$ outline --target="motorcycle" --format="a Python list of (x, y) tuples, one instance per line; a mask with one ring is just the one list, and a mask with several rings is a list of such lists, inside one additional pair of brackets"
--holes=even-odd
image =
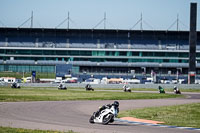
[(131, 92), (131, 91), (130, 87), (129, 87), (125, 85), (123, 87), (124, 92)]
[(20, 87), (19, 83), (14, 82), (11, 84), (11, 88), (20, 88)]
[(117, 107), (116, 108), (113, 104), (110, 108), (107, 108), (99, 112), (101, 113), (97, 116), (96, 117), (96, 113), (95, 111), (91, 117), (90, 116), (89, 122), (92, 123), (102, 123), (103, 125), (107, 125), (106, 124), (114, 122), (114, 118), (117, 116), (118, 112)]
[(164, 87), (163, 89), (160, 85), (158, 88), (159, 89), (159, 93), (165, 93)]
[(177, 88), (179, 87), (174, 87), (174, 93), (177, 94), (181, 94), (181, 91)]
[(94, 89), (90, 86), (92, 85), (88, 84), (85, 86), (86, 91), (90, 91), (90, 90), (94, 91)]
[(62, 82), (60, 85), (59, 83), (58, 89), (61, 90), (67, 90), (67, 88)]

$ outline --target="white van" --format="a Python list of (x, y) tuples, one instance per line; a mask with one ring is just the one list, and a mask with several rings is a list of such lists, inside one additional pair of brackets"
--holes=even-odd
[(9, 83), (11, 83), (16, 82), (16, 78), (14, 77), (2, 77), (4, 80), (4, 82)]
[(84, 82), (82, 83), (89, 84), (100, 84), (100, 79), (90, 78), (88, 79)]

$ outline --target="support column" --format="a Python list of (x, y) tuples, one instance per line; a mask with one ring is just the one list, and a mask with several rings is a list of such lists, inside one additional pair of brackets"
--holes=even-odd
[(197, 36), (196, 30), (197, 16), (197, 3), (191, 3), (190, 10), (190, 26), (189, 41), (190, 48), (189, 51), (189, 65), (188, 80), (188, 84), (193, 84), (195, 83), (196, 67), (196, 52)]

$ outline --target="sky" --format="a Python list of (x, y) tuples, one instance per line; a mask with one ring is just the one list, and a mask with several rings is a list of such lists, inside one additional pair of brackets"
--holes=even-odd
[[(140, 20), (142, 14), (142, 28), (145, 30), (177, 30), (177, 24), (175, 23), (177, 19), (177, 14), (179, 17), (179, 30), (189, 30), (190, 10), (190, 3), (193, 2), (197, 3), (197, 31), (200, 31), (200, 0), (0, 0), (0, 27), (18, 27), (31, 17), (31, 13), (33, 10), (33, 28), (67, 28), (67, 21), (58, 27), (58, 26), (62, 21), (66, 20), (68, 16), (68, 11), (70, 14), (70, 28), (81, 29), (104, 29), (104, 22), (100, 23), (97, 27), (95, 27), (100, 21), (104, 19), (104, 13), (106, 13), (106, 29), (131, 29), (136, 30), (140, 29), (140, 21), (136, 26), (136, 23)], [(29, 20), (28, 22), (20, 27), (30, 27), (31, 21)]]

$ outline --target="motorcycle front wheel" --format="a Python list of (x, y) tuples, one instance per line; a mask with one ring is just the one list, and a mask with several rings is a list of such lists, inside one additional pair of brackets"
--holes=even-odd
[(105, 116), (104, 115), (103, 122), (102, 122), (105, 126), (107, 124), (113, 119), (114, 115), (113, 114), (109, 114)]

